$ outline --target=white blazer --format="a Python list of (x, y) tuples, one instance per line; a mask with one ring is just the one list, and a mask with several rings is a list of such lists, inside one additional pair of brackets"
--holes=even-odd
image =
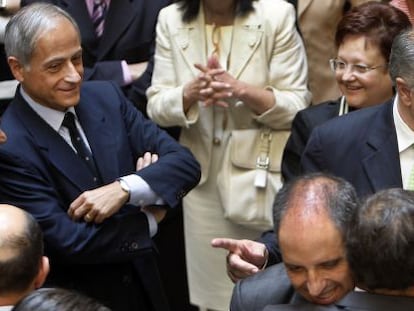
[[(292, 5), (282, 0), (260, 0), (253, 2), (255, 11), (244, 17), (236, 17), (234, 24), (228, 72), (238, 79), (254, 85), (273, 90), (276, 101), (275, 106), (261, 115), (257, 115), (235, 98), (228, 109), (233, 128), (227, 129), (257, 128), (261, 123), (275, 129), (289, 129), (293, 118), (298, 111), (306, 107), (310, 101), (310, 94), (307, 88), (307, 62), (303, 43), (295, 28), (295, 13)], [(207, 177), (213, 141), (213, 109), (202, 107), (200, 103), (191, 107), (186, 115), (183, 110), (183, 85), (196, 77), (200, 73), (193, 67), (195, 63), (207, 64), (207, 52), (204, 16), (202, 6), (196, 19), (187, 24), (182, 21), (182, 13), (175, 3), (161, 10), (157, 25), (155, 61), (151, 87), (147, 91), (148, 101), (147, 110), (149, 117), (162, 126), (182, 126), (180, 142), (190, 148), (202, 166), (202, 183)]]

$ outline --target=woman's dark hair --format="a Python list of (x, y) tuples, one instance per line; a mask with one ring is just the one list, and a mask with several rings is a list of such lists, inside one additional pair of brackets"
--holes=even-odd
[(393, 39), (404, 30), (412, 26), (405, 13), (394, 7), (384, 3), (374, 2), (368, 2), (366, 3), (355, 7), (346, 13), (340, 21), (337, 27), (335, 38), (335, 43), (337, 48), (343, 43), (347, 36), (354, 35), (360, 36), (365, 36), (370, 43), (379, 47), (378, 48), (388, 64)]
[[(180, 9), (183, 13), (183, 18), (182, 18), (184, 22), (189, 22), (193, 20), (197, 17), (200, 8), (201, 0), (178, 0), (174, 2), (180, 3)], [(237, 15), (242, 16), (254, 10), (253, 2), (258, 0), (236, 0), (237, 4), (236, 13)]]
[(94, 299), (74, 291), (60, 288), (42, 288), (32, 292), (24, 298), (13, 307), (12, 311), (29, 311), (33, 310), (40, 311), (51, 311), (49, 310), (58, 311), (112, 311)]

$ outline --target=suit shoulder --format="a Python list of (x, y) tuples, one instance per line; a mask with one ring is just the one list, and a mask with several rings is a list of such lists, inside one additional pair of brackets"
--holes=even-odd
[(314, 106), (311, 106), (299, 111), (295, 117), (294, 122), (297, 120), (302, 120), (306, 123), (313, 128), (314, 127), (327, 121), (339, 115), (339, 111), (340, 105), (339, 101), (328, 101)]
[(349, 113), (345, 115), (328, 121), (318, 127), (320, 131), (322, 131), (325, 133), (331, 133), (331, 135), (335, 135), (342, 131), (348, 132), (347, 133), (355, 131), (361, 132), (366, 128), (370, 128), (374, 122), (387, 117), (392, 117), (392, 102), (388, 102), (383, 104), (372, 107), (365, 108), (354, 111)]
[(292, 298), (294, 291), (285, 270), (284, 264), (276, 264), (260, 272), (237, 283), (233, 293), (233, 300), (242, 301), (246, 308), (246, 310), (260, 310), (265, 306), (269, 304), (275, 304), (288, 303)]

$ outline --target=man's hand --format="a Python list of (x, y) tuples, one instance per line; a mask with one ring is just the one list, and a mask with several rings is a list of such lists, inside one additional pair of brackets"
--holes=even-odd
[[(164, 208), (160, 206), (145, 206), (140, 209), (144, 212), (146, 212), (151, 213), (154, 217), (157, 223), (160, 223), (164, 218), (167, 212), (168, 211)], [(137, 171), (150, 165), (158, 161), (158, 155), (156, 154), (151, 154), (150, 152), (146, 152), (143, 157), (140, 157), (137, 162), (136, 167)]]
[(234, 283), (246, 277), (257, 273), (266, 264), (268, 257), (268, 252), (264, 244), (250, 240), (245, 240), (247, 239), (240, 240), (225, 238), (216, 238), (211, 241), (211, 246), (228, 250), (229, 252), (227, 256), (227, 272), (229, 277)]
[(136, 165), (136, 170), (138, 171), (158, 161), (158, 155), (156, 154), (151, 154), (150, 152), (146, 152), (143, 157), (138, 158)]
[(83, 218), (86, 222), (91, 222), (100, 223), (114, 214), (128, 201), (128, 194), (121, 187), (119, 181), (114, 181), (113, 183), (88, 191), (83, 192), (80, 196), (73, 201), (70, 206), (68, 212), (69, 216), (74, 220), (78, 220)]

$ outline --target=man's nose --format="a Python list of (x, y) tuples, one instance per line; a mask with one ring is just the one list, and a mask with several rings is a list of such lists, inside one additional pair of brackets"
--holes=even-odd
[(315, 272), (309, 272), (308, 275), (307, 288), (310, 295), (314, 297), (319, 296), (323, 291), (325, 287), (325, 280)]
[(65, 79), (67, 82), (78, 83), (82, 78), (75, 65), (71, 63), (69, 63), (67, 67), (67, 73), (66, 71)]

